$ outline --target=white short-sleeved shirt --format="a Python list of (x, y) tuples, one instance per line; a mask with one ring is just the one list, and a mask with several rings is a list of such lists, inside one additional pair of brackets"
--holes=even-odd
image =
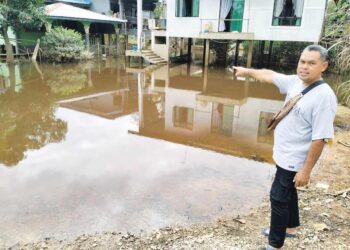
[[(310, 91), (301, 98), (286, 117), (276, 126), (274, 133), (274, 139), (273, 158), (277, 165), (287, 170), (297, 172), (302, 168), (311, 145), (312, 140), (333, 138), (334, 132), (333, 123), (337, 106), (337, 102), (335, 94), (328, 84), (321, 84)], [(273, 81), (282, 94), (287, 94), (285, 102), (303, 91), (307, 87), (297, 75), (286, 75), (275, 73), (273, 76)]]

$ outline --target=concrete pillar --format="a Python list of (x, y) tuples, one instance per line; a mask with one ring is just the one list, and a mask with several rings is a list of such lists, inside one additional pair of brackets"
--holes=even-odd
[(191, 63), (192, 57), (192, 50), (191, 52), (192, 46), (192, 38), (188, 38), (188, 47), (187, 52), (188, 50), (187, 59), (187, 63)]
[(116, 54), (118, 54), (118, 50), (119, 36), (119, 28), (118, 24), (116, 24), (114, 25), (115, 37), (115, 44)]
[(90, 24), (92, 23), (88, 22), (83, 22), (85, 34), (85, 41), (86, 49), (89, 50), (90, 50), (90, 40), (89, 36), (90, 30)]
[(142, 5), (143, 0), (137, 0), (137, 48), (139, 52), (142, 48), (141, 47), (141, 37), (143, 25)]
[(142, 128), (144, 127), (143, 110), (143, 94), (144, 78), (144, 74), (142, 73), (138, 73), (138, 96), (139, 120), (139, 127)]
[(207, 90), (208, 78), (208, 68), (206, 65), (203, 70), (203, 91), (206, 91)]
[(124, 11), (124, 4), (122, 0), (120, 0), (118, 1), (119, 9), (119, 16), (122, 20), (123, 19), (125, 18)]
[(180, 38), (180, 56), (184, 55), (183, 54), (184, 42), (184, 38)]
[(250, 40), (248, 46), (248, 50), (247, 63), (247, 67), (250, 68), (252, 63), (253, 46), (253, 40)]
[(45, 27), (47, 32), (51, 31), (52, 27), (52, 24), (53, 20), (48, 19), (46, 23), (45, 22)]

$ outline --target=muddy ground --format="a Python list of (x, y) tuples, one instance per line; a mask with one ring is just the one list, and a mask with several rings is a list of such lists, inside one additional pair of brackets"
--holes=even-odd
[[(313, 173), (311, 183), (305, 188), (299, 189), (300, 212), (302, 224), (299, 230), (297, 238), (286, 240), (285, 249), (350, 249), (350, 143), (350, 109), (340, 106), (338, 110), (335, 125), (336, 134), (335, 139), (326, 149)], [(270, 210), (267, 198), (265, 202), (258, 208), (252, 211), (247, 216), (222, 218), (210, 224), (195, 225), (187, 228), (173, 226), (161, 229), (150, 234), (141, 235), (123, 234), (115, 232), (106, 232), (93, 235), (82, 235), (71, 241), (56, 240), (49, 238), (39, 242), (19, 243), (11, 249), (261, 249), (266, 243), (266, 238), (260, 234), (262, 228), (269, 224), (269, 216)]]

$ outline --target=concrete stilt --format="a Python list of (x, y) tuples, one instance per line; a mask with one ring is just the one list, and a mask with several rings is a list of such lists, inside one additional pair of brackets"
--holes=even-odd
[(239, 48), (240, 44), (240, 40), (238, 40), (236, 41), (235, 56), (234, 61), (234, 65), (237, 66), (238, 60)]
[(269, 49), (268, 60), (267, 67), (270, 67), (271, 63), (271, 58), (273, 45), (273, 41), (270, 41), (269, 45)]
[(192, 59), (192, 50), (191, 52), (192, 46), (192, 38), (188, 38), (188, 42), (187, 57), (187, 63), (191, 63)]
[(253, 40), (249, 40), (248, 49), (247, 64), (246, 66), (249, 68), (251, 67), (252, 63), (253, 46)]

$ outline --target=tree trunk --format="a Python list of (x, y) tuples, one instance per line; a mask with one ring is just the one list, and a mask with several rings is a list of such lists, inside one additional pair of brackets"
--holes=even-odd
[(12, 46), (10, 42), (10, 40), (7, 31), (8, 31), (8, 27), (6, 26), (4, 26), (1, 32), (5, 42), (6, 56), (6, 62), (9, 63), (14, 63), (14, 56)]

